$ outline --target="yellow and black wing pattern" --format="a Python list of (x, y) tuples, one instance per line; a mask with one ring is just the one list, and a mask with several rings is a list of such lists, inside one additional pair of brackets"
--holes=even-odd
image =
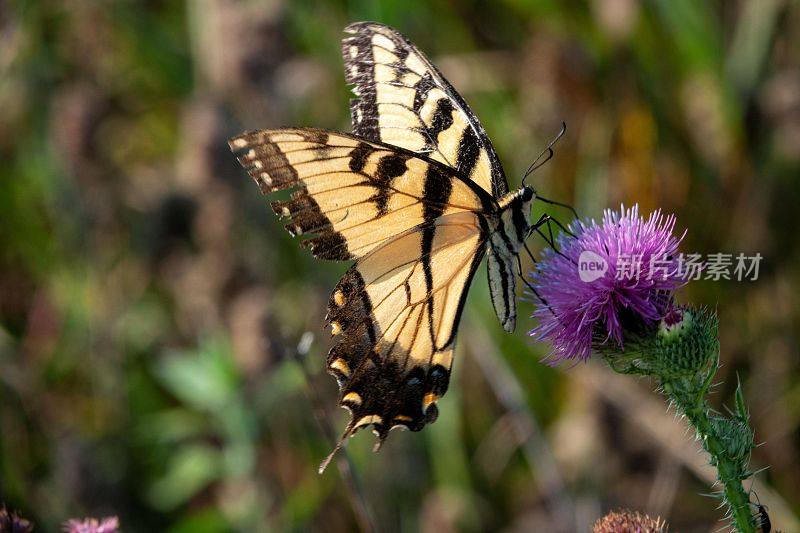
[(432, 222), (438, 217), (463, 211), (479, 211), (491, 207), (490, 202), (474, 184), (458, 178), (452, 169), (399, 148), (365, 140), (348, 134), (308, 128), (245, 132), (229, 141), (231, 148), (240, 154), (238, 159), (265, 194), (283, 190), (293, 191), (289, 200), (271, 202), (272, 209), (279, 216), (290, 220), (284, 227), (294, 236), (313, 235), (301, 242), (316, 258), (341, 261), (361, 258), (385, 242), (412, 228)]
[(358, 22), (345, 27), (345, 32), (351, 35), (343, 39), (342, 46), (346, 82), (352, 86), (357, 98), (351, 101), (353, 132), (360, 137), (401, 147), (447, 165), (473, 181), (497, 199), (508, 193), (508, 185), (495, 150), (479, 122), (462, 98), (432, 63), (404, 36), (392, 28), (373, 22)]
[(391, 428), (400, 426), (417, 431), (437, 417), (436, 401), (447, 390), (457, 327), (469, 284), (484, 254), (488, 230), (485, 213), (492, 208), (493, 198), (473, 181), (461, 177), (456, 170), (405, 149), (345, 134), (313, 129), (284, 129), (248, 132), (229, 140), (240, 161), (265, 194), (291, 189), (291, 199), (271, 202), (275, 213), (288, 219), (287, 230), (294, 235), (311, 235), (301, 243), (321, 259), (356, 261), (334, 289), (329, 302), (327, 321), (337, 342), (328, 354), (327, 367), (340, 384), (340, 404), (352, 414), (341, 441), (362, 427), (373, 425), (381, 443)]

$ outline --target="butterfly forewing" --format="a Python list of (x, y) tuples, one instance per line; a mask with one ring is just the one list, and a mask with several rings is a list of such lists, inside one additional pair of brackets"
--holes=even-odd
[(353, 131), (356, 135), (407, 149), (448, 165), (471, 179), (497, 199), (508, 192), (507, 182), (492, 145), (479, 122), (467, 105), (434, 65), (405, 37), (391, 28), (377, 23), (363, 22), (350, 25), (344, 30), (352, 35), (344, 39), (342, 44), (346, 81), (352, 85), (357, 98), (351, 101)]
[(264, 131), (250, 131), (230, 140), (231, 148), (240, 153), (239, 159), (265, 194), (281, 190), (293, 190), (290, 200), (272, 202), (273, 210), (280, 216), (290, 218), (286, 228), (293, 235), (310, 234), (315, 235), (301, 242), (319, 259), (346, 260), (362, 257), (387, 240), (409, 229), (449, 213), (483, 209), (489, 201), (474, 185), (456, 178), (452, 170), (440, 164), (422, 159), (407, 151), (357, 138), (350, 135), (313, 129), (284, 129)]

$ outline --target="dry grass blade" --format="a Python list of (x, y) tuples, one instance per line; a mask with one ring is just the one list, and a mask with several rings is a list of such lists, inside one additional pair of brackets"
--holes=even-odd
[[(358, 479), (352, 462), (345, 448), (338, 450), (338, 455), (334, 458), (348, 498), (361, 531), (368, 533), (376, 531), (374, 515), (371, 510)], [(307, 365), (307, 356), (314, 337), (310, 332), (305, 332), (293, 354), (301, 369), (307, 385), (306, 393), (311, 403), (314, 416), (324, 434), (326, 441), (333, 445), (338, 439), (329, 415), (314, 385), (314, 379)]]
[(531, 469), (538, 474), (535, 478), (540, 485), (540, 489), (549, 505), (553, 524), (563, 524), (566, 531), (575, 530), (575, 507), (559, 472), (551, 451), (537, 421), (525, 402), (522, 387), (491, 341), (486, 329), (482, 326), (480, 321), (474, 321), (471, 328), (464, 328), (462, 334), (465, 338), (464, 344), (470, 347), (470, 353), (481, 369), (484, 376), (498, 400), (508, 412), (504, 417), (515, 433), (517, 442), (524, 454)]

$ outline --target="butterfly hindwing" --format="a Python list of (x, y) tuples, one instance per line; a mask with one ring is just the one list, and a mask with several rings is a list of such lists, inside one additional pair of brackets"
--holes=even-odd
[(508, 192), (508, 186), (496, 152), (478, 120), (461, 97), (439, 71), (410, 41), (397, 31), (384, 25), (371, 22), (360, 22), (348, 26), (345, 31), (353, 35), (343, 39), (342, 46), (346, 80), (358, 98), (351, 100), (353, 131), (358, 136), (405, 148), (415, 153), (426, 154), (432, 159), (458, 170), (496, 198), (500, 198)]
[(340, 386), (340, 404), (352, 413), (344, 438), (359, 428), (373, 424), (381, 442), (392, 427), (400, 426), (417, 431), (437, 417), (436, 401), (447, 391), (456, 332), (468, 286), (485, 250), (485, 235), (479, 213), (460, 212), (446, 215), (408, 231), (392, 239), (357, 261), (341, 280), (330, 298), (327, 321), (338, 341), (329, 353), (327, 363), (329, 371), (336, 376)]
[(351, 135), (314, 129), (284, 129), (247, 132), (230, 140), (231, 149), (240, 153), (239, 160), (258, 184), (264, 194), (282, 190), (293, 190), (290, 200), (271, 202), (272, 208), (278, 215), (290, 219), (285, 227), (293, 235), (313, 235), (302, 242), (318, 258), (334, 260), (348, 260), (362, 257), (387, 240), (409, 229), (446, 214), (483, 209), (492, 200), (473, 184), (456, 177), (452, 170), (434, 161), (425, 160), (408, 151), (357, 138)]

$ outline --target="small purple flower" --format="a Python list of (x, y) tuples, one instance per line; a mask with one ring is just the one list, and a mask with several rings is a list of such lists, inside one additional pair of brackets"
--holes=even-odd
[(678, 246), (683, 237), (674, 237), (675, 219), (673, 215), (665, 217), (657, 210), (646, 219), (639, 216), (638, 205), (626, 210), (622, 205), (619, 212), (606, 209), (600, 225), (593, 221), (575, 221), (568, 227), (573, 236), (562, 234), (557, 239), (557, 250), (546, 249), (532, 276), (533, 285), (546, 304), (540, 302), (534, 315), (540, 323), (529, 334), (537, 340), (549, 341), (552, 345), (551, 361), (586, 360), (590, 355), (593, 341), (602, 345), (612, 342), (621, 348), (626, 327), (651, 325), (662, 319), (669, 309), (673, 291), (684, 283), (677, 258)]
[(29, 533), (34, 530), (32, 524), (27, 520), (19, 516), (17, 513), (8, 511), (4, 504), (0, 506), (0, 533)]
[(119, 519), (116, 517), (107, 517), (100, 520), (93, 518), (86, 518), (82, 520), (76, 519), (71, 519), (63, 525), (64, 532), (71, 533), (117, 533), (119, 528)]

